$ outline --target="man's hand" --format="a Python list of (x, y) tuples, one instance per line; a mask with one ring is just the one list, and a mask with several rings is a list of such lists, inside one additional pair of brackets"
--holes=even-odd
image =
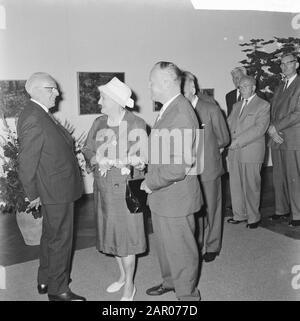
[(281, 144), (285, 141), (283, 139), (280, 135), (279, 136), (280, 132), (278, 133), (275, 127), (273, 126), (275, 125), (271, 125), (268, 130), (268, 133), (273, 140), (275, 142), (279, 144)]
[(236, 139), (233, 139), (229, 147), (228, 148), (232, 150), (235, 149), (237, 149), (239, 147), (238, 143)]
[[(41, 205), (40, 197), (36, 198), (35, 200), (31, 201), (27, 207), (27, 209), (31, 209), (35, 208), (37, 211), (38, 209)], [(28, 201), (30, 200), (26, 199), (24, 200), (28, 200)]]
[(147, 194), (151, 194), (152, 192), (148, 187), (145, 182), (145, 179), (141, 184), (140, 189), (145, 191)]

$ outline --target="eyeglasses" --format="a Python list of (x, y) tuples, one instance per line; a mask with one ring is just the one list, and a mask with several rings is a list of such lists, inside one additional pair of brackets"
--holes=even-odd
[(48, 90), (53, 92), (53, 91), (57, 90), (56, 91), (58, 90), (57, 87), (47, 86), (42, 87), (47, 89), (48, 89)]
[(293, 61), (284, 62), (286, 63), (282, 62), (281, 61), (280, 66), (286, 66), (296, 61), (297, 60), (291, 60)]

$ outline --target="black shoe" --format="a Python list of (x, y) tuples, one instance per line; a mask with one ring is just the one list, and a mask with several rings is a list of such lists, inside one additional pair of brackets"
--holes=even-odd
[(58, 295), (52, 295), (48, 294), (49, 301), (86, 301), (86, 298), (85, 298), (81, 296), (77, 295), (70, 290), (66, 292)]
[(290, 226), (297, 227), (295, 226), (300, 226), (300, 220), (291, 220), (288, 225)]
[(290, 214), (291, 213), (286, 213), (288, 214), (283, 214), (281, 215), (275, 214), (269, 217), (268, 218), (273, 221), (279, 220), (281, 219), (285, 219), (289, 218)]
[(253, 229), (257, 228), (259, 225), (260, 221), (253, 223), (251, 223), (246, 225), (246, 228)]
[(48, 291), (48, 286), (45, 284), (38, 284), (37, 287), (38, 293), (42, 295), (42, 294), (46, 294)]
[(215, 260), (215, 259), (218, 254), (217, 252), (206, 252), (203, 256), (203, 260), (206, 262), (211, 262), (211, 261)]
[(174, 291), (174, 288), (166, 288), (162, 285), (164, 284), (159, 284), (161, 285), (155, 286), (146, 290), (146, 294), (151, 295), (149, 296), (161, 295), (168, 292), (173, 291)]
[(236, 220), (232, 218), (230, 218), (226, 221), (229, 223), (234, 224), (239, 224), (243, 222), (246, 222), (248, 220)]

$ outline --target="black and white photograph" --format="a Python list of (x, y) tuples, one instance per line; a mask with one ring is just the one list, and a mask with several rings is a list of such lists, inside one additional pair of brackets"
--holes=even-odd
[[(0, 302), (39, 301), (79, 301), (96, 302), (97, 317), (137, 318), (175, 315), (200, 320), (206, 302), (233, 301), (300, 301), (300, 0), (236, 1), (204, 0), (0, 0)], [(209, 305), (206, 312), (211, 314), (213, 306)], [(230, 306), (231, 318), (235, 307)]]

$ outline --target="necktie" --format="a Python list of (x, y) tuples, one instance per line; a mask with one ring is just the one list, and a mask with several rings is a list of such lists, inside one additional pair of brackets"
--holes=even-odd
[(237, 101), (241, 101), (241, 95), (239, 91)]
[(245, 99), (244, 100), (240, 113), (239, 117), (241, 117), (244, 111), (246, 106), (247, 106), (248, 101), (249, 100)]
[(53, 113), (48, 112), (48, 114), (49, 116), (56, 125), (58, 124), (58, 122), (52, 114)]
[(287, 89), (288, 85), (288, 80), (286, 80), (283, 91), (285, 91)]

